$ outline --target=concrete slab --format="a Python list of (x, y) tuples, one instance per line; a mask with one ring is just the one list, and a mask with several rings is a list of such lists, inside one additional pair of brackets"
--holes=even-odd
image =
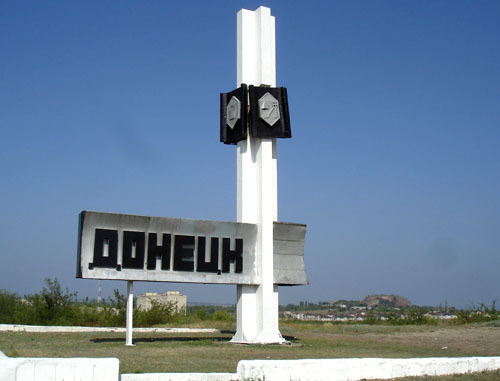
[(253, 379), (251, 380), (263, 379), (277, 381), (291, 381), (295, 380), (306, 381), (350, 381), (366, 379), (389, 379), (399, 377), (434, 375), (447, 375), (496, 370), (500, 368), (500, 357), (466, 357), (462, 358), (426, 358), (392, 359), (381, 358), (325, 359), (285, 360), (244, 360), (239, 362), (237, 372), (241, 380)]
[(119, 381), (119, 360), (115, 358), (13, 358), (4, 357), (0, 359), (0, 380), (5, 381)]

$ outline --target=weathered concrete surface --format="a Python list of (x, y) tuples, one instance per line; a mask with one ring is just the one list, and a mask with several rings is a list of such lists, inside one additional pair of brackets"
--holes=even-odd
[[(21, 332), (38, 332), (42, 333), (51, 332), (67, 333), (76, 332), (126, 332), (126, 328), (116, 327), (95, 327), (61, 326), (44, 326), (26, 325), (4, 324), (0, 324), (0, 331)], [(219, 333), (219, 329), (205, 328), (135, 328), (132, 330), (136, 333), (147, 333), (151, 332), (166, 333)]]
[(465, 357), (463, 358), (421, 358), (399, 359), (370, 358), (354, 359), (322, 359), (300, 360), (244, 360), (239, 362), (237, 372), (241, 380), (251, 379), (255, 380), (262, 379), (277, 381), (290, 381), (294, 380), (307, 381), (349, 381), (367, 379), (388, 379), (398, 377), (433, 375), (445, 375), (496, 370), (500, 368), (500, 357)]
[(394, 359), (375, 358), (343, 359), (278, 360), (243, 360), (238, 363), (237, 373), (159, 373), (125, 374), (119, 375), (119, 360), (114, 358), (97, 359), (79, 358), (8, 358), (0, 352), (0, 381), (108, 381), (239, 381), (263, 379), (278, 381), (350, 381), (366, 379), (391, 379), (396, 377), (461, 374), (472, 372), (490, 371), (500, 369), (500, 357), (426, 358)]
[(0, 380), (5, 381), (119, 381), (119, 360), (114, 358), (16, 358), (0, 357)]

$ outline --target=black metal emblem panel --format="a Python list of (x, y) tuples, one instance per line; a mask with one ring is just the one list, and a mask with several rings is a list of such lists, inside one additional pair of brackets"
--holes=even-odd
[(247, 138), (247, 123), (248, 101), (248, 92), (246, 84), (242, 84), (239, 88), (228, 93), (220, 93), (220, 100), (221, 111), (220, 116), (220, 141), (226, 144), (235, 144), (239, 141)]
[(286, 88), (257, 87), (250, 85), (249, 88), (250, 110), (250, 118), (249, 122), (250, 132), (253, 137), (266, 138), (290, 138), (291, 134), (288, 105), (287, 92)]

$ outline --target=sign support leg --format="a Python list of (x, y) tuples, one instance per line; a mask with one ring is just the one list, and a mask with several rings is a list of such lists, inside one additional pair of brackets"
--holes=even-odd
[(132, 342), (133, 317), (133, 281), (127, 281), (127, 296), (126, 319), (126, 346), (135, 346)]

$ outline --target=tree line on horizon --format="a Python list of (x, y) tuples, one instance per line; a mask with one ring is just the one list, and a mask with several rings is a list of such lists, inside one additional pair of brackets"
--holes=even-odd
[[(67, 288), (63, 289), (58, 280), (46, 278), (44, 286), (40, 292), (27, 295), (22, 298), (12, 292), (0, 289), (0, 324), (55, 325), (100, 326), (126, 326), (126, 297), (115, 289), (113, 296), (99, 302), (87, 299), (78, 302), (77, 292), (70, 292)], [(348, 309), (357, 306), (367, 306), (366, 300), (371, 300), (375, 297), (381, 297), (382, 302), (370, 308), (363, 323), (368, 324), (437, 324), (435, 320), (429, 319), (426, 315), (432, 307), (422, 307), (414, 306), (402, 297), (387, 298), (383, 295), (369, 296), (362, 301), (337, 300), (333, 302), (301, 302), (297, 305), (291, 304), (280, 306), (280, 311), (323, 311), (338, 308)], [(209, 305), (205, 306), (188, 306), (186, 314), (178, 313), (173, 303), (161, 304), (153, 300), (151, 309), (147, 310), (134, 309), (134, 326), (143, 327), (173, 324), (188, 324), (198, 321), (220, 321), (235, 322), (235, 308)], [(446, 308), (447, 312), (458, 317), (449, 323), (460, 324), (500, 320), (500, 312), (496, 308), (496, 301), (493, 301), (490, 307), (482, 303), (467, 309)], [(395, 307), (390, 300), (403, 300), (403, 307)], [(376, 311), (383, 311), (389, 319), (380, 319)]]

